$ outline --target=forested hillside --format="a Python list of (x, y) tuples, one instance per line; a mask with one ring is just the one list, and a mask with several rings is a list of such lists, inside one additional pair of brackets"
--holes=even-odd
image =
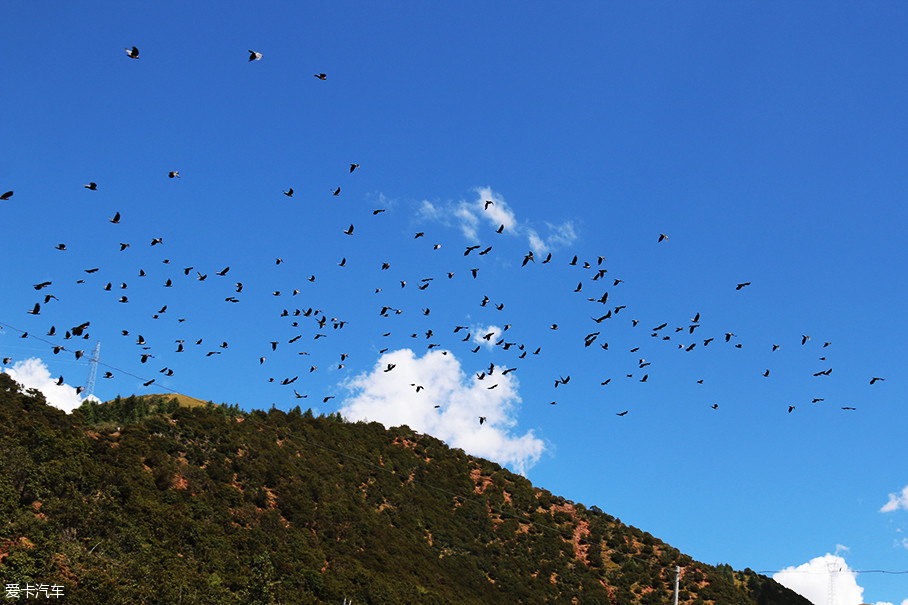
[(316, 417), (301, 410), (242, 413), (236, 406), (216, 405), (185, 407), (165, 399), (131, 397), (104, 404), (88, 404), (69, 415), (47, 405), (38, 391), (23, 392), (5, 373), (0, 376), (0, 578), (6, 584), (60, 584), (67, 603), (268, 603), (479, 604), (514, 603), (650, 604), (671, 602), (676, 566), (681, 566), (680, 603), (807, 605), (807, 601), (762, 575), (697, 562), (658, 539), (597, 509), (561, 499), (491, 462), (475, 458), (406, 427), (387, 429), (376, 423), (347, 423), (338, 416)]

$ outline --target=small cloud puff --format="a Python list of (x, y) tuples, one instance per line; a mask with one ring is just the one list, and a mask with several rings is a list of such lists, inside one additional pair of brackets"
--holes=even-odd
[(371, 372), (361, 374), (344, 384), (354, 394), (342, 403), (340, 413), (349, 420), (377, 421), (387, 426), (407, 425), (415, 430), (432, 435), (471, 454), (489, 459), (523, 473), (537, 461), (545, 449), (545, 444), (530, 431), (522, 435), (513, 434), (520, 398), (517, 392), (518, 381), (513, 374), (503, 375), (496, 371), (480, 380), (474, 375), (466, 375), (457, 359), (450, 352), (433, 350), (418, 359), (410, 348), (382, 354)]
[[(499, 327), (494, 325), (490, 325), (485, 327), (479, 326), (475, 326), (471, 327), (471, 331), (474, 335), (472, 339), (474, 343), (486, 346), (487, 348), (492, 349), (502, 333), (502, 329)], [(492, 335), (487, 339), (484, 337), (490, 334)]]
[(908, 510), (908, 486), (905, 486), (900, 493), (889, 493), (889, 501), (878, 511), (883, 513), (896, 511), (901, 508), (902, 509)]
[(57, 384), (58, 380), (52, 377), (47, 367), (41, 359), (31, 358), (17, 362), (11, 367), (2, 368), (4, 372), (27, 389), (36, 389), (43, 394), (48, 404), (58, 408), (68, 413), (79, 407), (84, 400), (77, 392), (77, 388), (66, 384)]

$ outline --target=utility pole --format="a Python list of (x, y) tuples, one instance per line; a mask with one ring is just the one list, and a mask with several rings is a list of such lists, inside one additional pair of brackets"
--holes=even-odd
[(678, 605), (679, 595), (679, 583), (681, 571), (682, 567), (678, 566), (676, 568), (676, 574), (674, 586), (674, 602), (673, 600), (674, 605)]

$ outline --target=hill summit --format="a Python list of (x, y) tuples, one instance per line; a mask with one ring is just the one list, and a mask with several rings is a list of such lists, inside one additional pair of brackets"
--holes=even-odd
[(178, 399), (128, 397), (104, 404), (88, 404), (69, 415), (46, 404), (38, 391), (25, 392), (5, 374), (0, 374), (0, 574), (4, 584), (55, 584), (70, 603), (198, 603), (531, 604), (657, 604), (672, 602), (676, 570), (680, 566), (679, 602), (686, 605), (809, 605), (807, 600), (756, 572), (699, 563), (644, 531), (627, 525), (597, 508), (564, 500), (489, 461), (473, 457), (405, 426), (388, 429), (377, 423), (348, 423), (338, 415), (320, 416), (298, 409), (243, 412), (233, 405), (179, 405)]

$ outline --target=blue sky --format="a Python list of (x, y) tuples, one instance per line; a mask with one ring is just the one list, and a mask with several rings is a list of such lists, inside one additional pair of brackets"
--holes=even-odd
[[(30, 2), (6, 6), (0, 28), (5, 47), (0, 192), (15, 192), (0, 204), (4, 292), (0, 300), (0, 349), (6, 370), (24, 380), (84, 385), (89, 366), (72, 352), (102, 346), (95, 396), (172, 391), (250, 409), (300, 406), (411, 427), (525, 473), (539, 487), (620, 517), (702, 561), (770, 571), (841, 557), (840, 602), (901, 603), (908, 598), (904, 575), (859, 572), (908, 569), (908, 474), (905, 464), (905, 261), (908, 64), (908, 8), (896, 3), (420, 3), (92, 3), (77, 6)], [(63, 407), (79, 403), (73, 389), (41, 387)], [(64, 331), (88, 320), (89, 340), (63, 340)], [(799, 575), (826, 589), (825, 574)]]

